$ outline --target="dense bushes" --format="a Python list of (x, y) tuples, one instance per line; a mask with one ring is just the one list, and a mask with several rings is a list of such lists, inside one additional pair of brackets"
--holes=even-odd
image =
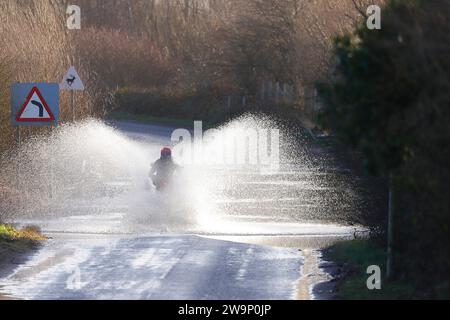
[[(0, 4), (0, 91), (1, 95), (0, 102), (0, 152), (11, 147), (14, 142), (13, 129), (10, 125), (9, 103), (10, 99), (10, 85), (15, 82), (55, 82), (59, 83), (71, 64), (70, 59), (75, 64), (88, 90), (77, 95), (77, 117), (80, 118), (104, 113), (104, 106), (109, 97), (107, 88), (102, 84), (96, 73), (89, 70), (83, 60), (75, 59), (76, 54), (71, 48), (76, 46), (71, 38), (72, 34), (67, 32), (65, 24), (65, 7), (54, 5), (49, 1), (5, 1)], [(61, 120), (66, 121), (72, 119), (69, 107), (69, 95), (63, 91), (61, 98)], [(46, 131), (41, 128), (28, 128), (22, 132), (24, 137)]]
[[(71, 64), (75, 66), (85, 84), (86, 90), (76, 94), (76, 118), (81, 119), (85, 117), (106, 115), (106, 106), (111, 106), (114, 90), (119, 87), (142, 88), (164, 87), (174, 76), (174, 62), (146, 36), (115, 30), (83, 26), (81, 30), (68, 30), (66, 26), (66, 6), (51, 1), (7, 1), (0, 4), (0, 91), (0, 153), (14, 146), (15, 138), (14, 129), (10, 124), (10, 87), (13, 82), (60, 82)], [(61, 122), (72, 121), (70, 109), (70, 94), (62, 90), (60, 103), (61, 109)], [(22, 136), (25, 140), (29, 136), (48, 133), (46, 128), (30, 128), (22, 129)]]
[(178, 93), (170, 92), (166, 93), (156, 90), (136, 91), (123, 89), (118, 91), (115, 95), (116, 110), (141, 115), (149, 115), (157, 117), (192, 120), (204, 120), (212, 123), (221, 119), (225, 118), (227, 110), (223, 108), (218, 97), (217, 97), (209, 90), (205, 90), (198, 92)]
[[(82, 42), (89, 44), (80, 46), (84, 52), (80, 52), (83, 61), (91, 61), (90, 65), (112, 89), (127, 88), (134, 91), (154, 89), (167, 94), (171, 89), (174, 96), (180, 92), (190, 100), (191, 92), (201, 92), (221, 83), (225, 86), (219, 88), (220, 94), (248, 95), (254, 97), (261, 91), (262, 84), (269, 81), (289, 84), (300, 95), (305, 95), (304, 86), (311, 90), (311, 84), (324, 75), (328, 67), (327, 60), (332, 44), (332, 36), (349, 29), (358, 14), (353, 0), (329, 0), (313, 1), (291, 0), (232, 0), (216, 1), (194, 0), (149, 0), (117, 1), (110, 7), (101, 0), (76, 0), (83, 10), (83, 31), (79, 36)], [(376, 4), (384, 0), (370, 0)], [(369, 0), (358, 0), (359, 4)]]
[(89, 70), (95, 71), (103, 81), (110, 88), (117, 88), (130, 87), (145, 88), (164, 87), (174, 76), (174, 62), (162, 54), (162, 53), (149, 38), (115, 30), (108, 30), (91, 27), (83, 29), (83, 31), (75, 34), (74, 39), (76, 44), (77, 56)]
[[(105, 113), (105, 104), (110, 98), (109, 91), (100, 80), (95, 72), (88, 69), (82, 60), (75, 59), (75, 53), (71, 48), (75, 46), (65, 25), (65, 8), (57, 5), (50, 1), (34, 0), (36, 1), (1, 1), (0, 6), (0, 167), (0, 220), (9, 214), (8, 206), (18, 201), (18, 192), (15, 185), (15, 179), (5, 171), (5, 163), (11, 163), (8, 155), (15, 145), (15, 128), (10, 125), (10, 89), (12, 84), (16, 82), (60, 82), (73, 60), (88, 90), (77, 94), (76, 118), (81, 118), (100, 115)], [(61, 111), (61, 121), (72, 121), (72, 116), (69, 106), (70, 95), (66, 92), (62, 92), (60, 101)], [(49, 133), (49, 129), (45, 127), (29, 127), (21, 129), (22, 142), (32, 136)]]
[(395, 183), (394, 189), (398, 196), (396, 202), (394, 244), (397, 275), (407, 277), (418, 283), (420, 290), (425, 290), (429, 293), (448, 292), (450, 286), (447, 273), (450, 268), (450, 252), (447, 247), (450, 242), (450, 195), (448, 185), (450, 177), (448, 162), (450, 154), (450, 90), (450, 26), (448, 22), (450, 7), (445, 0), (426, 1), (422, 0), (406, 1), (392, 1), (383, 12), (382, 31), (371, 31), (362, 27), (352, 34), (337, 39), (335, 49), (338, 62), (333, 82), (319, 86), (327, 108), (324, 114), (324, 124), (333, 128), (340, 138), (364, 153), (368, 171), (381, 175), (393, 174)]

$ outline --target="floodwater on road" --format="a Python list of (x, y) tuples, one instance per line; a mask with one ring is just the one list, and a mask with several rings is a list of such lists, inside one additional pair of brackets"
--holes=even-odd
[[(38, 225), (50, 238), (38, 252), (6, 278), (0, 280), (0, 292), (17, 298), (32, 299), (310, 299), (313, 278), (316, 282), (326, 280), (326, 275), (320, 274), (317, 249), (365, 232), (363, 227), (345, 224), (348, 216), (356, 214), (361, 207), (357, 180), (347, 168), (336, 165), (327, 153), (300, 151), (301, 158), (283, 160), (276, 171), (251, 167), (230, 168), (183, 164), (179, 182), (170, 190), (161, 194), (151, 189), (146, 178), (151, 162), (157, 158), (160, 147), (170, 145), (169, 138), (173, 128), (116, 121), (114, 130), (107, 125), (92, 121), (61, 130), (55, 142), (44, 144), (53, 154), (51, 170), (28, 183), (21, 225)], [(21, 171), (32, 170), (38, 161), (31, 145), (21, 156), (34, 157), (33, 164), (23, 163)], [(50, 194), (47, 201), (35, 201), (43, 197), (40, 193)], [(46, 189), (42, 187), (42, 181), (54, 181)]]
[(26, 266), (19, 269), (3, 286), (2, 291), (11, 296), (29, 299), (240, 299), (292, 299), (295, 294), (294, 284), (296, 280), (301, 261), (297, 251), (207, 239), (195, 236), (170, 236), (130, 237), (91, 237), (82, 239), (76, 238), (52, 240)]

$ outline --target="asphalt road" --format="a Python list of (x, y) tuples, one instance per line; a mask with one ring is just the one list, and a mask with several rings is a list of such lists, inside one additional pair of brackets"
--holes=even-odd
[[(18, 265), (14, 272), (0, 281), (0, 293), (22, 299), (307, 299), (312, 298), (311, 287), (314, 276), (317, 281), (326, 279), (317, 266), (320, 262), (316, 253), (310, 251), (335, 240), (352, 236), (356, 228), (330, 223), (327, 215), (338, 215), (353, 198), (351, 189), (347, 188), (346, 171), (341, 168), (328, 167), (325, 171), (295, 164), (286, 164), (278, 173), (261, 173), (236, 170), (221, 175), (239, 183), (225, 183), (219, 188), (213, 202), (215, 215), (210, 210), (195, 219), (187, 219), (185, 207), (167, 207), (167, 200), (155, 193), (148, 195), (145, 189), (138, 193), (91, 197), (73, 200), (49, 208), (47, 214), (23, 217), (21, 224), (38, 224), (51, 239), (25, 263)], [(149, 158), (161, 146), (167, 143), (173, 128), (129, 122), (117, 122), (113, 125), (126, 137), (143, 148), (148, 148)], [(128, 181), (108, 181), (108, 186), (120, 188)], [(312, 280), (304, 280), (313, 274)]]

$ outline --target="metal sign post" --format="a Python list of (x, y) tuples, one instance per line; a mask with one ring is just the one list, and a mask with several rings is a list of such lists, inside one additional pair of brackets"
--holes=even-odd
[[(59, 85), (55, 83), (14, 83), (11, 88), (11, 124), (16, 127), (16, 137), (19, 162), (17, 161), (16, 173), (18, 190), (23, 190), (26, 184), (22, 184), (21, 173), (21, 126), (57, 126), (59, 119)], [(24, 190), (25, 196), (29, 193)], [(54, 184), (51, 180), (50, 184)]]
[(80, 77), (77, 72), (73, 66), (71, 66), (64, 77), (61, 83), (60, 84), (60, 89), (63, 90), (69, 90), (71, 91), (70, 96), (70, 107), (72, 116), (72, 120), (75, 121), (75, 100), (74, 91), (81, 91), (85, 90), (84, 84), (83, 83)]
[(16, 186), (19, 191), (20, 189), (21, 177), (20, 179), (21, 173), (20, 162), (21, 154), (20, 156), (21, 145), (20, 126), (16, 126), (16, 141), (18, 148), (19, 155), (18, 153), (18, 155), (19, 161), (17, 161), (16, 172), (16, 179), (17, 177)]
[(74, 100), (74, 92), (75, 91), (71, 90), (71, 109), (72, 117), (72, 121), (75, 121), (76, 117), (75, 113)]

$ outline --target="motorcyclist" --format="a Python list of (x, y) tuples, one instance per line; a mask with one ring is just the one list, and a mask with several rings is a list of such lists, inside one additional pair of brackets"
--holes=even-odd
[(153, 183), (158, 191), (162, 189), (167, 186), (175, 172), (179, 169), (179, 165), (175, 164), (172, 158), (172, 152), (170, 148), (166, 147), (161, 150), (161, 157), (156, 162), (152, 164), (149, 175)]

